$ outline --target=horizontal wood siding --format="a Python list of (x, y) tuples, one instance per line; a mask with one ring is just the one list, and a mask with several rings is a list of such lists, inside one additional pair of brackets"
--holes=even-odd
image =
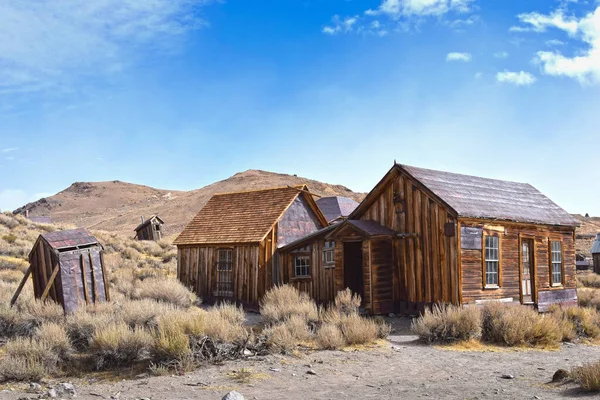
[(445, 236), (444, 225), (448, 222), (457, 222), (449, 209), (419, 183), (404, 173), (397, 172), (381, 189), (376, 199), (359, 218), (365, 220), (373, 220), (401, 234), (413, 234), (413, 236), (394, 239), (392, 249), (393, 271), (384, 278), (391, 280), (394, 308), (400, 312), (423, 307), (426, 304), (441, 302), (460, 304), (459, 285), (457, 236)]
[[(488, 300), (504, 298), (512, 298), (516, 301), (521, 301), (520, 295), (521, 239), (532, 239), (534, 244), (534, 285), (533, 289), (536, 296), (542, 291), (550, 291), (576, 288), (575, 274), (576, 270), (575, 263), (574, 228), (529, 225), (497, 221), (489, 222), (473, 220), (461, 220), (461, 226), (482, 228), (484, 235), (497, 235), (500, 239), (500, 275), (499, 288), (489, 289), (484, 289), (484, 277), (483, 250), (471, 250), (461, 249), (462, 277), (462, 302), (466, 304), (473, 303), (477, 300)], [(564, 286), (558, 287), (552, 287), (550, 277), (550, 267), (549, 248), (551, 240), (558, 240), (562, 242), (563, 250), (564, 278)]]

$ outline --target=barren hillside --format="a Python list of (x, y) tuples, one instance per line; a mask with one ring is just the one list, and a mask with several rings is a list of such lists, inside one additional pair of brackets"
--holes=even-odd
[(365, 195), (361, 193), (356, 193), (341, 185), (333, 185), (300, 177), (257, 170), (250, 170), (233, 175), (229, 178), (190, 192), (163, 190), (119, 181), (99, 182), (77, 182), (55, 195), (33, 202), (14, 211), (22, 215), (27, 207), (31, 216), (51, 216), (54, 222), (72, 224), (78, 226), (132, 235), (135, 227), (140, 221), (142, 215), (146, 217), (156, 213), (167, 222), (166, 230), (168, 235), (178, 234), (193, 217), (204, 205), (213, 194), (219, 193), (290, 185), (307, 184), (312, 192), (325, 196), (341, 195), (360, 201)]

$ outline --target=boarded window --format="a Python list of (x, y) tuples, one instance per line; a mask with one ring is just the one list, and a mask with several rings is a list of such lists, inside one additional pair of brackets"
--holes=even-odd
[(496, 236), (485, 236), (485, 282), (486, 286), (499, 286), (499, 266), (500, 262), (499, 257), (499, 238)]
[(332, 266), (335, 262), (335, 242), (333, 241), (325, 241), (324, 245), (323, 256), (323, 262), (326, 267), (328, 266)]
[(294, 273), (295, 277), (306, 277), (310, 276), (310, 256), (306, 255), (295, 255), (294, 258)]
[(228, 297), (233, 296), (233, 270), (232, 249), (218, 249), (217, 276), (217, 296)]
[(559, 241), (552, 241), (551, 244), (552, 268), (552, 285), (558, 285), (562, 284), (562, 265), (563, 267), (562, 258), (562, 243)]

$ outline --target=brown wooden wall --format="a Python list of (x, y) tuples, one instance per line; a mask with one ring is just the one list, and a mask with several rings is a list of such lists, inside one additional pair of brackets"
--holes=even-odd
[(444, 223), (457, 221), (447, 207), (430, 194), (422, 185), (403, 173), (397, 172), (381, 187), (377, 198), (359, 218), (365, 220), (375, 220), (381, 224), (402, 234), (414, 234), (413, 236), (394, 239), (392, 252), (394, 261), (393, 278), (393, 298), (396, 309), (402, 310), (414, 308), (422, 308), (426, 303), (443, 302), (458, 304), (460, 302), (457, 245), (457, 235), (448, 237), (444, 233)]
[[(333, 301), (338, 290), (342, 290), (336, 287), (336, 271), (335, 264), (330, 266), (324, 266), (323, 259), (324, 240), (316, 240), (308, 244), (303, 244), (307, 249), (310, 256), (310, 278), (294, 278), (293, 265), (294, 249), (288, 249), (284, 252), (278, 252), (278, 265), (281, 279), (279, 284), (289, 284), (304, 292), (308, 293), (313, 299), (319, 303), (328, 303)], [(337, 261), (338, 245), (334, 250)]]
[[(29, 258), (32, 270), (32, 279), (34, 286), (34, 297), (40, 298), (52, 275), (54, 268), (58, 266), (58, 258), (53, 249), (43, 240), (39, 240), (30, 254)], [(61, 274), (57, 274), (54, 283), (51, 288), (48, 296), (62, 305), (63, 299)]]
[[(520, 301), (520, 254), (521, 250), (520, 238), (533, 239), (535, 248), (534, 253), (535, 272), (534, 289), (537, 293), (544, 291), (556, 291), (576, 288), (575, 273), (576, 275), (574, 232), (574, 228), (565, 228), (537, 225), (529, 225), (495, 221), (487, 223), (474, 220), (460, 220), (459, 225), (463, 227), (475, 227), (483, 229), (483, 235), (497, 235), (500, 239), (500, 284), (498, 289), (485, 289), (483, 278), (483, 250), (461, 250), (462, 280), (462, 300), (464, 304), (473, 303), (477, 300), (488, 300), (506, 298), (512, 298), (516, 301)], [(563, 248), (564, 282), (563, 287), (552, 287), (550, 277), (549, 240), (561, 240)]]
[(594, 254), (593, 257), (593, 271), (598, 274), (600, 274), (600, 254)]

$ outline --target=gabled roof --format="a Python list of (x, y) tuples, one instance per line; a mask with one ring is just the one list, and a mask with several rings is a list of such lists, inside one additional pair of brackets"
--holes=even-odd
[(347, 197), (339, 196), (334, 196), (332, 197), (323, 197), (316, 200), (316, 202), (326, 219), (330, 222), (335, 220), (341, 217), (346, 217), (352, 213), (356, 208), (359, 204), (359, 203)]
[(435, 197), (448, 207), (452, 213), (459, 217), (481, 219), (501, 220), (525, 223), (548, 225), (579, 226), (579, 222), (568, 213), (532, 186), (528, 184), (472, 176), (395, 164), (388, 173), (349, 218), (355, 218), (372, 203), (384, 185), (398, 172), (404, 172), (422, 185)]
[(50, 232), (39, 235), (54, 249), (59, 250), (59, 249), (98, 244), (97, 240), (86, 228), (78, 228), (78, 229)]
[(592, 254), (600, 254), (600, 233), (598, 233), (594, 242), (593, 243), (591, 251)]
[(157, 215), (153, 215), (142, 223), (137, 226), (134, 230), (134, 231), (138, 231), (143, 228), (150, 224), (155, 218), (157, 220), (161, 223), (159, 224), (164, 224), (164, 221)]
[(337, 225), (333, 231), (327, 235), (327, 238), (333, 238), (337, 236), (348, 229), (350, 229), (357, 233), (361, 236), (367, 238), (382, 236), (393, 236), (397, 235), (397, 232), (381, 225), (377, 222), (372, 220), (352, 220), (348, 219)]
[(297, 197), (302, 194), (321, 223), (325, 226), (327, 222), (309, 193), (306, 185), (292, 187), (284, 187), (214, 195), (177, 238), (173, 243), (177, 245), (205, 244), (246, 243), (256, 243), (262, 241)]
[(305, 236), (283, 246), (278, 249), (280, 251), (285, 251), (313, 241), (318, 240), (325, 236), (329, 232), (336, 228), (338, 224), (334, 224), (325, 227), (312, 233)]

